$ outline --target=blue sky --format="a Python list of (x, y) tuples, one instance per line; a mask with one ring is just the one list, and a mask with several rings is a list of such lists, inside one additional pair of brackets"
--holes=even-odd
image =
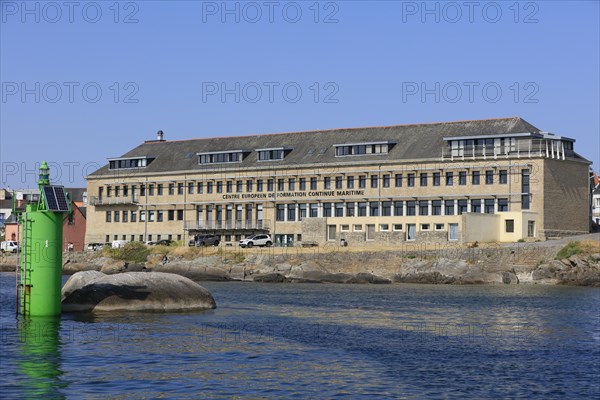
[(232, 135), (519, 116), (541, 129), (576, 139), (576, 151), (594, 162), (595, 171), (600, 163), (599, 1), (484, 2), (358, 1), (237, 2), (167, 1), (50, 2), (1, 0), (0, 55), (0, 161), (2, 166), (1, 187), (36, 187), (36, 168), (41, 160), (49, 161), (55, 182), (70, 186), (85, 186), (85, 174), (106, 163), (107, 157), (117, 157), (163, 130), (167, 140)]

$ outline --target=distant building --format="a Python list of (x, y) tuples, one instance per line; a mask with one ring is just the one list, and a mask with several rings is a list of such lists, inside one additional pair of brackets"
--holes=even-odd
[(600, 225), (600, 180), (597, 174), (593, 172), (592, 181), (592, 219), (594, 223)]
[(233, 242), (252, 233), (270, 233), (276, 244), (289, 245), (309, 241), (323, 244), (344, 239), (350, 243), (457, 242), (505, 242), (585, 233), (589, 231), (589, 161), (574, 152), (574, 139), (542, 131), (518, 117), (509, 118), (261, 135), (166, 141), (160, 131), (156, 140), (148, 140), (119, 157), (109, 158), (107, 164), (87, 177), (90, 204), (86, 242), (108, 242), (116, 239), (132, 241), (168, 239), (184, 240), (200, 232), (220, 235), (222, 242)]

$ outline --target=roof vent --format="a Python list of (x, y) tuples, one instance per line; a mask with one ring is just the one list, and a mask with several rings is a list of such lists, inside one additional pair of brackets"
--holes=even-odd
[(164, 140), (163, 137), (164, 139), (164, 134), (162, 130), (159, 130), (157, 133), (157, 139), (158, 141), (162, 141)]

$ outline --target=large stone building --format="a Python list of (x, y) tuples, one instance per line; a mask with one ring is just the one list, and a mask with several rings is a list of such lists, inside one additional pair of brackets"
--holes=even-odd
[(346, 240), (352, 244), (378, 242), (394, 244), (406, 241), (461, 242), (513, 241), (588, 232), (590, 219), (588, 171), (590, 162), (575, 153), (572, 139), (541, 131), (519, 117), (509, 118), (260, 135), (167, 141), (160, 131), (156, 140), (149, 140), (119, 157), (109, 158), (107, 164), (87, 177), (90, 202), (86, 240), (90, 242), (130, 241), (167, 239), (186, 240), (192, 235), (205, 232), (220, 235), (223, 242), (234, 242), (251, 233), (268, 232), (281, 245)]

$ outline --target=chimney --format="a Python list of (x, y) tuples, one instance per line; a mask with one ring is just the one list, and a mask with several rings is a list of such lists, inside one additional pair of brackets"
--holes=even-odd
[(162, 130), (159, 130), (157, 133), (157, 140), (160, 141), (164, 141), (163, 136), (164, 138), (164, 134)]

